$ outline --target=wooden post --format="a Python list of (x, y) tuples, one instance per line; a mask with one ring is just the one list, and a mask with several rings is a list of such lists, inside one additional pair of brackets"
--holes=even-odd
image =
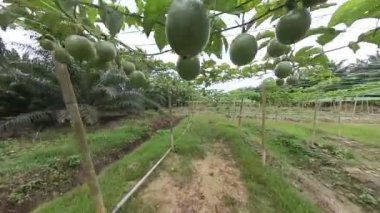
[(192, 101), (192, 115), (194, 115), (195, 111), (195, 101)]
[(340, 99), (339, 103), (338, 114), (338, 135), (341, 136), (341, 114), (342, 102)]
[(276, 105), (275, 108), (275, 120), (278, 120), (278, 110), (280, 109), (280, 105)]
[(169, 116), (170, 133), (170, 138), (171, 150), (174, 151), (174, 142), (173, 125), (173, 119), (172, 106), (172, 102), (171, 91), (169, 90), (168, 96), (168, 100)]
[(191, 112), (191, 100), (187, 101), (187, 115), (190, 116)]
[(241, 121), (242, 117), (243, 105), (244, 98), (241, 99), (239, 114), (238, 121), (238, 126), (241, 127)]
[(237, 115), (237, 110), (236, 101), (234, 98), (233, 102), (234, 108), (234, 116), (236, 119)]
[(364, 109), (364, 100), (363, 99), (361, 100), (360, 113), (362, 113)]
[(96, 213), (105, 213), (106, 211), (101, 192), (97, 179), (95, 169), (92, 160), (89, 146), (88, 146), (85, 128), (82, 120), (74, 91), (67, 67), (66, 65), (59, 62), (55, 60), (55, 69), (56, 73), (61, 89), (66, 108), (70, 116), (71, 126), (74, 132), (74, 138), (76, 139), (80, 154), (82, 167), (86, 178), (86, 182), (89, 188), (90, 193), (95, 205)]
[(316, 100), (315, 102), (314, 110), (313, 121), (313, 128), (312, 137), (311, 144), (313, 144), (315, 142), (316, 132), (317, 115), (317, 113), (319, 106), (319, 104)]
[(264, 167), (266, 164), (266, 156), (265, 141), (266, 133), (265, 135), (266, 127), (265, 128), (266, 120), (266, 88), (265, 84), (262, 88), (262, 101), (261, 106), (262, 112), (262, 116), (261, 121), (262, 119), (261, 131), (261, 135), (262, 153), (262, 163)]
[(368, 100), (366, 102), (367, 112), (368, 116), (370, 114), (369, 101)]
[(344, 102), (345, 106), (344, 112), (347, 112), (348, 110), (348, 103), (346, 102)]
[(354, 102), (353, 111), (353, 116), (355, 116), (356, 112), (357, 101), (357, 97), (356, 97)]

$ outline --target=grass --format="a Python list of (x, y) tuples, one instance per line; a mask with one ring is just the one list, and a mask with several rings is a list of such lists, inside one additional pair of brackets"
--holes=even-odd
[[(356, 140), (365, 144), (376, 146), (380, 147), (380, 130), (379, 132), (376, 124), (368, 124), (360, 123), (362, 124), (352, 123), (342, 123), (340, 126), (341, 136), (347, 138), (351, 139)], [(298, 123), (289, 121), (277, 120), (267, 120), (267, 128), (280, 130), (287, 133), (295, 136), (304, 140), (310, 140), (312, 133), (312, 123)], [(325, 142), (321, 137), (324, 136), (338, 135), (338, 124), (336, 123), (318, 122), (316, 128), (317, 126), (317, 133), (318, 141)], [(247, 123), (245, 120), (246, 125), (260, 125), (258, 120), (249, 119)]]
[(243, 141), (241, 134), (234, 125), (222, 123), (218, 125), (217, 129), (220, 136), (224, 138), (228, 143), (234, 157), (242, 172), (242, 177), (250, 194), (249, 198), (250, 208), (251, 212), (290, 212), (294, 213), (298, 212), (302, 213), (311, 212), (320, 212), (320, 210), (309, 202), (300, 196), (282, 177), (281, 171), (268, 167), (263, 167), (261, 163), (261, 158), (252, 150), (252, 146), (248, 143)]
[[(263, 168), (259, 157), (253, 151), (251, 145), (245, 142), (241, 136), (241, 131), (226, 118), (210, 116), (198, 116), (191, 118), (192, 125), (188, 130), (176, 143), (176, 153), (182, 158), (180, 164), (188, 164), (191, 159), (204, 157), (207, 150), (213, 142), (222, 140), (228, 144), (235, 160), (239, 166), (242, 172), (242, 178), (249, 193), (249, 207), (251, 212), (290, 212), (295, 213), (300, 212), (319, 212), (319, 210), (308, 201), (304, 199), (283, 179), (280, 171), (269, 167)], [(169, 146), (169, 135), (168, 131), (160, 131), (149, 140), (139, 147), (133, 152), (113, 164), (104, 170), (99, 177), (101, 187), (108, 212), (118, 202), (122, 195), (126, 193), (138, 179), (142, 177), (155, 162), (159, 159)], [(39, 207), (35, 212), (43, 213), (58, 212), (94, 212), (93, 206), (88, 192), (87, 187), (81, 186), (58, 198)], [(121, 212), (147, 213), (154, 212), (154, 207), (147, 205), (137, 196), (128, 202)], [(183, 121), (173, 130), (177, 138), (187, 127), (189, 122)], [(227, 205), (235, 205), (233, 200), (226, 198)], [(177, 171), (182, 175), (189, 175), (186, 168), (182, 171)]]
[[(132, 188), (133, 184), (146, 173), (149, 169), (163, 154), (169, 148), (169, 131), (165, 130), (157, 133), (148, 141), (144, 143), (133, 152), (107, 168), (103, 170), (99, 177), (99, 180), (102, 192), (105, 199), (105, 204), (108, 210), (111, 210), (114, 205), (118, 202), (122, 195)], [(51, 202), (49, 202), (35, 210), (35, 212), (96, 212), (93, 208), (92, 201), (89, 195), (88, 188), (84, 186), (76, 188), (63, 196), (59, 197)], [(175, 128), (175, 134), (179, 134), (185, 127), (185, 121)], [(146, 208), (144, 212), (149, 212)]]
[[(71, 133), (62, 134), (62, 132), (57, 132), (57, 130), (50, 130), (42, 133), (42, 139), (34, 142), (24, 138), (16, 139), (12, 139), (4, 141), (0, 141), (0, 184), (4, 182), (18, 174), (42, 168), (47, 166), (57, 161), (68, 161), (79, 156), (76, 146), (76, 144)], [(148, 131), (149, 124), (152, 118), (151, 117), (139, 120), (126, 120), (122, 122), (120, 126), (110, 129), (105, 129), (88, 134), (88, 140), (92, 152), (96, 154), (107, 152), (107, 151), (121, 147), (130, 141), (138, 138)]]

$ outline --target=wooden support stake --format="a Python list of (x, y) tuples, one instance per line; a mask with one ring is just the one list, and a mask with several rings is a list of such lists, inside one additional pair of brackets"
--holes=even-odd
[(275, 107), (275, 120), (278, 120), (278, 112), (280, 108), (280, 105), (276, 106)]
[(342, 105), (342, 101), (339, 101), (338, 116), (338, 135), (341, 136), (341, 113)]
[(316, 131), (317, 115), (318, 110), (319, 106), (319, 104), (316, 100), (315, 103), (314, 109), (313, 122), (313, 128), (312, 137), (311, 144), (315, 143)]
[(265, 124), (266, 126), (266, 89), (265, 87), (267, 86), (263, 86), (262, 89), (262, 104), (261, 102), (262, 116), (261, 135), (262, 153), (262, 165), (265, 166), (266, 164), (266, 157), (265, 140), (266, 135), (265, 133), (266, 129)]
[(241, 127), (242, 114), (243, 108), (243, 103), (244, 99), (242, 98), (241, 100), (239, 113), (238, 122), (238, 126)]
[(366, 103), (367, 111), (368, 116), (370, 113), (369, 101), (367, 99)]
[(170, 137), (171, 149), (174, 150), (174, 142), (173, 125), (173, 117), (172, 106), (172, 102), (171, 91), (169, 91), (168, 96), (168, 100), (169, 116), (170, 133)]
[(90, 194), (94, 202), (96, 211), (98, 213), (105, 213), (106, 211), (101, 192), (98, 182), (94, 166), (92, 160), (89, 146), (88, 146), (86, 133), (79, 109), (69, 73), (66, 65), (59, 62), (55, 60), (55, 69), (58, 81), (60, 85), (62, 93), (66, 108), (70, 116), (71, 126), (73, 130), (75, 139), (77, 143), (79, 149), (82, 167), (86, 178), (86, 182), (89, 188)]
[(233, 102), (234, 108), (234, 116), (236, 119), (237, 115), (237, 108), (236, 101), (234, 98)]
[(360, 113), (362, 113), (364, 109), (364, 100), (361, 100), (360, 111)]

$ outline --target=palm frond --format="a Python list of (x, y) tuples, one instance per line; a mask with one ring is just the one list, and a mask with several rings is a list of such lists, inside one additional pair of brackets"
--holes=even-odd
[(86, 105), (80, 105), (79, 107), (81, 116), (83, 120), (86, 124), (93, 125), (98, 122), (99, 118), (99, 114), (97, 110), (94, 106)]
[(129, 80), (125, 73), (123, 72), (119, 72), (115, 70), (109, 70), (102, 75), (100, 79), (99, 84), (108, 85), (116, 85), (125, 83), (129, 81)]
[(54, 117), (54, 112), (49, 110), (45, 110), (47, 111), (37, 111), (29, 113), (22, 114), (7, 121), (3, 124), (0, 125), (0, 132), (3, 132), (11, 130), (16, 128), (20, 128), (30, 126), (41, 123), (48, 122), (52, 122), (55, 120)]
[[(99, 119), (99, 113), (96, 107), (88, 105), (79, 105), (80, 114), (82, 119), (83, 119), (84, 123), (89, 125), (93, 125), (97, 123)], [(62, 124), (70, 121), (70, 115), (68, 111), (66, 110), (57, 110), (55, 113), (55, 117), (58, 123)]]

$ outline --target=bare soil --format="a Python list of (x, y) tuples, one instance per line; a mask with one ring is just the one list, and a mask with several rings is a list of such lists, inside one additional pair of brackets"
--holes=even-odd
[(187, 177), (185, 182), (177, 177), (171, 172), (178, 168), (178, 157), (170, 156), (165, 162), (165, 169), (159, 172), (158, 177), (148, 184), (146, 188), (140, 194), (143, 201), (154, 208), (156, 213), (202, 213), (221, 212), (225, 213), (232, 212), (249, 212), (247, 205), (248, 195), (243, 183), (240, 179), (240, 172), (230, 155), (227, 149), (221, 144), (216, 144), (213, 152), (209, 152), (204, 159), (199, 159), (190, 161), (191, 177)]
[(338, 193), (329, 186), (325, 184), (319, 180), (311, 173), (297, 169), (293, 167), (288, 167), (289, 179), (292, 185), (296, 188), (307, 198), (318, 206), (322, 208), (326, 213), (359, 213), (364, 212), (358, 205), (352, 202), (344, 196)]
[(326, 137), (333, 141), (337, 146), (348, 150), (352, 153), (358, 158), (359, 164), (354, 166), (350, 166), (348, 165), (343, 168), (347, 175), (364, 185), (368, 188), (373, 190), (377, 200), (380, 200), (380, 148), (366, 144), (353, 140), (345, 138), (339, 137)]

